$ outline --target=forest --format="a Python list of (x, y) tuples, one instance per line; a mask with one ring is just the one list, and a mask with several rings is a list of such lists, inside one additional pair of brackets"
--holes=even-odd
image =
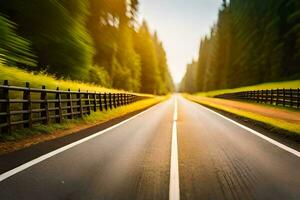
[(90, 0), (32, 0), (28, 1), (12, 0), (0, 0), (0, 62), (7, 67), (13, 66), (35, 72), (41, 72), (54, 75), (58, 78), (76, 80), (93, 83), (106, 87), (136, 92), (159, 94), (165, 94), (173, 90), (173, 82), (168, 68), (166, 55), (163, 45), (156, 32), (152, 32), (145, 21), (141, 25), (138, 21), (138, 12), (139, 4), (138, 0)]
[(219, 12), (217, 21), (212, 27), (210, 33), (201, 39), (198, 59), (191, 62), (187, 67), (186, 73), (180, 85), (180, 90), (192, 93), (204, 91), (232, 88), (251, 85), (268, 82), (291, 80), (300, 79), (300, 0), (230, 0), (230, 2), (224, 0)]

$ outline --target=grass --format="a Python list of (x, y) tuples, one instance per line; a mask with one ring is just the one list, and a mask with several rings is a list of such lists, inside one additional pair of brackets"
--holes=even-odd
[(106, 88), (93, 84), (85, 83), (78, 81), (66, 80), (58, 79), (53, 76), (47, 74), (41, 73), (35, 73), (26, 71), (18, 68), (12, 67), (7, 67), (0, 64), (0, 84), (2, 84), (4, 80), (8, 80), (9, 81), (9, 85), (19, 86), (23, 86), (24, 87), (26, 82), (30, 82), (30, 86), (34, 88), (42, 88), (42, 85), (44, 85), (49, 89), (55, 89), (58, 87), (62, 90), (66, 90), (70, 88), (71, 90), (76, 91), (80, 88), (81, 90), (85, 91), (87, 90), (93, 92), (116, 92), (119, 90), (110, 89)]
[(45, 141), (65, 136), (79, 131), (108, 121), (112, 119), (117, 118), (136, 111), (141, 110), (166, 100), (170, 96), (164, 96), (162, 97), (155, 97), (139, 101), (132, 104), (121, 107), (111, 110), (100, 112), (94, 112), (90, 115), (88, 115), (81, 119), (71, 120), (67, 120), (60, 124), (56, 124), (44, 125), (40, 124), (36, 125), (31, 129), (20, 129), (15, 131), (9, 135), (0, 135), (0, 154), (1, 154), (17, 150), (35, 144)]
[(234, 114), (238, 116), (256, 121), (278, 129), (286, 131), (292, 134), (297, 134), (295, 135), (300, 136), (300, 124), (292, 123), (285, 121), (260, 115), (252, 112), (249, 112), (234, 108), (230, 108), (225, 106), (210, 102), (207, 98), (202, 98), (198, 96), (195, 95), (183, 94), (184, 97), (190, 100), (201, 104), (210, 107), (223, 111)]
[(206, 92), (197, 93), (197, 95), (201, 96), (212, 97), (223, 94), (228, 93), (232, 93), (244, 91), (258, 90), (269, 89), (286, 88), (290, 88), (295, 89), (300, 88), (300, 80), (294, 80), (294, 81), (276, 82), (259, 84), (250, 86), (237, 88), (231, 89), (218, 90)]
[[(70, 89), (72, 91), (78, 91), (79, 88), (81, 91), (98, 92), (115, 93), (119, 92), (123, 92), (130, 93), (125, 91), (115, 89), (107, 88), (94, 84), (90, 83), (86, 83), (78, 81), (59, 79), (52, 75), (47, 74), (40, 72), (30, 72), (15, 67), (11, 67), (3, 66), (0, 62), (0, 84), (3, 84), (4, 80), (8, 80), (10, 85), (24, 87), (26, 82), (30, 82), (30, 87), (35, 88), (42, 88), (43, 85), (45, 85), (47, 89), (55, 89), (58, 87), (62, 90), (66, 90)], [(129, 92), (132, 94), (150, 97), (155, 97), (150, 94), (145, 94)]]

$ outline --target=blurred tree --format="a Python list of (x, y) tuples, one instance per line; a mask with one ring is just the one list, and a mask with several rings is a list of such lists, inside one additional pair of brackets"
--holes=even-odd
[(141, 75), (141, 92), (145, 93), (149, 93), (156, 94), (158, 93), (159, 78), (158, 60), (156, 52), (155, 45), (148, 27), (147, 23), (144, 21), (138, 32), (136, 39), (135, 46), (136, 52), (140, 55), (141, 61), (142, 72)]
[(136, 19), (138, 5), (138, 1), (130, 1), (129, 3), (125, 0), (115, 0), (108, 2), (104, 0), (89, 0), (90, 6), (89, 5), (90, 12), (89, 21), (88, 19), (87, 27), (95, 44), (96, 52), (94, 59), (94, 63), (105, 68), (110, 76), (110, 84), (114, 87), (138, 92), (140, 88), (140, 75), (141, 71), (139, 57), (134, 50), (133, 38), (134, 32), (133, 25)]
[(1, 60), (3, 64), (14, 66), (36, 66), (36, 63), (34, 59), (35, 58), (33, 54), (31, 52), (30, 43), (24, 39), (17, 35), (16, 30), (15, 24), (8, 20), (4, 17), (0, 15), (0, 60)]
[[(244, 86), (266, 82), (290, 79), (295, 79), (300, 77), (300, 4), (299, 0), (232, 0), (229, 2), (224, 0), (219, 12), (218, 20), (216, 24), (212, 29), (211, 34), (202, 39), (199, 52), (197, 75), (197, 79), (198, 91), (204, 91)], [(183, 81), (184, 83), (189, 76), (188, 73)]]
[(163, 46), (162, 42), (160, 41), (158, 37), (157, 33), (156, 31), (152, 37), (155, 47), (155, 49), (157, 57), (157, 67), (159, 72), (158, 73), (157, 86), (156, 90), (158, 94), (165, 94), (172, 91), (173, 89), (173, 81), (170, 75), (170, 73), (168, 67), (166, 53)]
[[(166, 93), (172, 90), (173, 84), (168, 68), (166, 56), (163, 46), (156, 35), (151, 34), (145, 24), (140, 27), (137, 18), (139, 0), (133, 0), (46, 0), (42, 1), (38, 0), (31, 0), (27, 2), (16, 0), (10, 1), (0, 1), (0, 12), (3, 12), (12, 21), (17, 25), (17, 29), (11, 24), (1, 18), (0, 25), (0, 38), (8, 29), (12, 39), (17, 42), (19, 46), (15, 46), (11, 41), (6, 40), (5, 47), (14, 47), (10, 55), (10, 60), (6, 58), (7, 61), (14, 61), (18, 58), (19, 62), (27, 65), (32, 61), (27, 40), (31, 42), (33, 51), (36, 57), (38, 67), (34, 70), (42, 70), (54, 74), (61, 77), (87, 81), (109, 87), (137, 92), (141, 91), (159, 94)], [(3, 53), (4, 48), (2, 48), (2, 61), (4, 56), (8, 57), (8, 53)], [(27, 39), (25, 40), (21, 39), (18, 35)], [(150, 54), (150, 58), (146, 57)]]
[(197, 84), (197, 70), (198, 64), (197, 62), (193, 60), (190, 64), (187, 65), (186, 72), (184, 77), (180, 85), (180, 91), (188, 92), (190, 93), (194, 93), (198, 91)]
[(91, 66), (91, 57), (93, 53), (92, 43), (89, 36), (86, 31), (84, 26), (87, 14), (87, 4), (86, 0), (73, 0), (69, 1), (65, 0), (59, 0), (53, 1), (47, 0), (43, 1), (37, 0), (29, 0), (31, 2), (15, 0), (8, 1), (1, 1), (0, 12), (2, 12), (9, 17), (9, 19), (18, 24), (18, 34), (32, 42), (33, 51), (37, 55), (37, 59), (39, 68), (60, 76), (68, 77), (81, 80), (87, 78), (88, 67)]

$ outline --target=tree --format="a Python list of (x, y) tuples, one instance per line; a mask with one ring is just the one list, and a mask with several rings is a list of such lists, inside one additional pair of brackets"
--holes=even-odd
[[(27, 2), (16, 0), (0, 1), (0, 10), (9, 20), (0, 17), (0, 37), (6, 46), (0, 48), (0, 60), (12, 64), (21, 65), (31, 70), (44, 71), (55, 75), (60, 78), (67, 78), (84, 81), (125, 90), (137, 92), (141, 91), (158, 94), (168, 93), (173, 86), (167, 63), (166, 54), (162, 44), (156, 35), (152, 35), (145, 24), (139, 26), (137, 19), (139, 0), (53, 0), (31, 0)], [(37, 67), (33, 69), (27, 66), (34, 63), (33, 57), (37, 62)], [(36, 57), (32, 55), (30, 49), (32, 45), (32, 51)]]
[(136, 39), (135, 46), (136, 51), (139, 55), (141, 59), (142, 72), (141, 79), (141, 92), (145, 93), (149, 93), (156, 94), (158, 93), (157, 89), (159, 80), (159, 78), (158, 59), (156, 54), (155, 45), (152, 39), (147, 23), (144, 21), (138, 32)]
[(1, 43), (0, 50), (0, 59), (3, 64), (14, 66), (36, 66), (36, 63), (34, 59), (35, 58), (33, 54), (31, 52), (30, 43), (16, 34), (16, 26), (10, 21), (4, 17), (0, 15), (0, 39)]
[(186, 72), (184, 77), (180, 85), (180, 91), (186, 91), (184, 92), (194, 93), (198, 91), (197, 84), (197, 70), (198, 64), (197, 62), (193, 60), (190, 64), (187, 65)]
[[(257, 0), (231, 0), (230, 3), (224, 0), (219, 12), (217, 23), (212, 27), (211, 34), (201, 40), (198, 62), (197, 79), (198, 91), (204, 91), (238, 87), (266, 82), (300, 78), (300, 72), (300, 3), (296, 0), (267, 0), (263, 1)], [(186, 82), (187, 76), (183, 81)]]
[(15, 0), (9, 1), (1, 1), (0, 11), (7, 15), (10, 19), (18, 25), (18, 33), (32, 43), (33, 52), (36, 54), (39, 68), (60, 76), (68, 77), (81, 80), (86, 78), (89, 66), (91, 66), (91, 58), (93, 51), (91, 40), (84, 26), (87, 14), (87, 5), (85, 0), (75, 0), (69, 1), (63, 0), (49, 1), (31, 0), (30, 2), (26, 2)]

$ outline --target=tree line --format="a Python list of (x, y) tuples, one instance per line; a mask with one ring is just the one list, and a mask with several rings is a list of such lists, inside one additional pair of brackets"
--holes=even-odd
[(297, 79), (300, 79), (300, 0), (230, 0), (230, 2), (224, 0), (219, 12), (217, 22), (213, 26), (209, 35), (205, 36), (201, 40), (198, 60), (193, 62), (187, 66), (187, 70), (180, 86), (180, 90), (191, 92), (206, 91), (244, 86), (267, 82)]
[(139, 26), (137, 20), (139, 0), (53, 0), (32, 0), (28, 1), (10, 0), (0, 2), (0, 60), (7, 66), (15, 66), (33, 71), (41, 71), (55, 75), (59, 78), (63, 78), (95, 83), (104, 86), (131, 91), (158, 94), (164, 94), (173, 90), (173, 82), (169, 72), (165, 50), (156, 33), (152, 33), (145, 22)]

